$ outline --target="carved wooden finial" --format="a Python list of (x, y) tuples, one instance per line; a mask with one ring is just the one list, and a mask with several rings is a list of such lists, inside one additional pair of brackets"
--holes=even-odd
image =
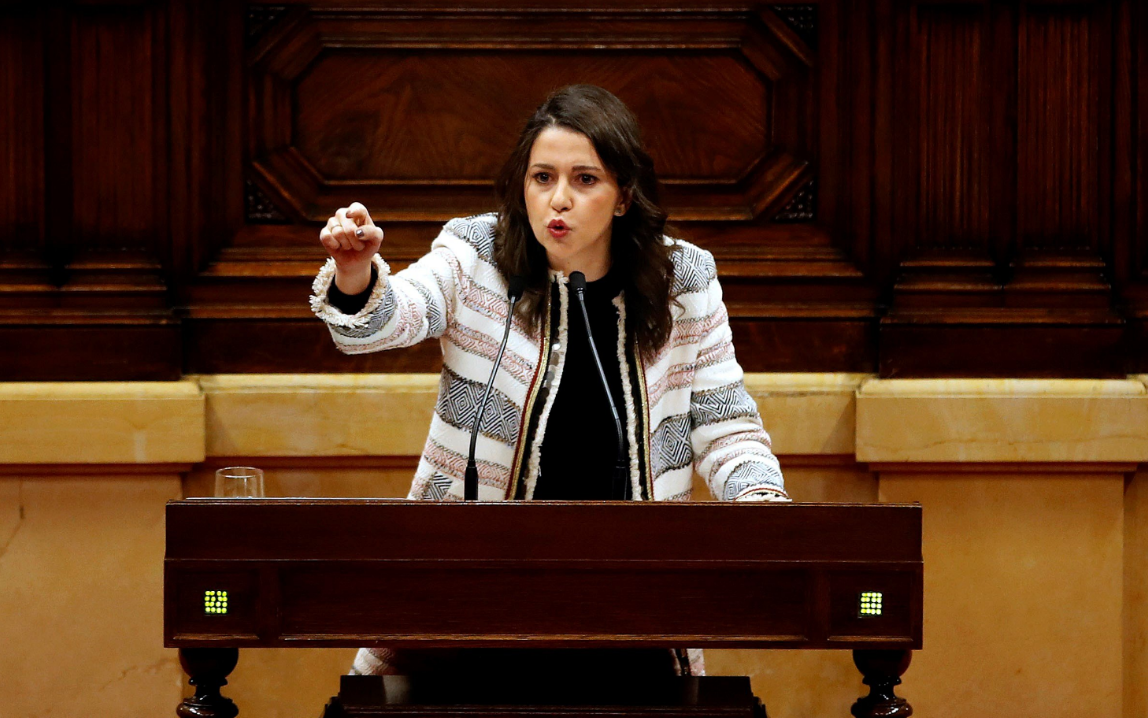
[(184, 700), (177, 708), (177, 715), (181, 718), (235, 718), (239, 710), (232, 700), (221, 695), (220, 688), (227, 683), (226, 677), (234, 669), (238, 659), (238, 648), (184, 648), (179, 650), (180, 662), (184, 670), (190, 676), (189, 683), (196, 688), (195, 695)]
[(894, 687), (901, 683), (900, 677), (907, 669), (911, 661), (912, 652), (907, 650), (853, 650), (854, 663), (864, 676), (863, 683), (871, 687), (869, 695), (858, 699), (851, 708), (852, 715), (856, 718), (906, 718), (913, 714), (913, 709), (906, 700), (894, 694)]

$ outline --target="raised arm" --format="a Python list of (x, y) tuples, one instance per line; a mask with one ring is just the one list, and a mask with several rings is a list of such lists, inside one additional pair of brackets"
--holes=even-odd
[[(427, 254), (408, 268), (392, 275), (388, 265), (377, 253), (384, 233), (372, 221), (365, 207), (356, 203), (334, 215), (320, 234), (320, 240), (331, 256), (314, 281), (311, 308), (326, 323), (338, 348), (349, 355), (413, 345), (429, 337), (441, 337), (454, 314), (458, 297), (465, 289), (477, 258), (475, 247), (460, 235), (456, 220), (447, 223)], [(369, 292), (364, 305), (353, 314), (345, 313), (332, 304), (329, 295), (333, 284), (344, 294), (352, 295)]]

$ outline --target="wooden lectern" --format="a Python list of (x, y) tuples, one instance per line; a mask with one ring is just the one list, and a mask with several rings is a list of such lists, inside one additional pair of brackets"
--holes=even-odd
[[(235, 665), (240, 647), (689, 647), (849, 649), (871, 692), (852, 706), (854, 717), (911, 715), (911, 707), (892, 692), (922, 641), (921, 506), (913, 505), (562, 502), (442, 503), (376, 499), (191, 499), (168, 503), (166, 515), (164, 646), (177, 648), (197, 693), (178, 707), (178, 716), (233, 717), (238, 708), (218, 691)], [(583, 674), (580, 689), (529, 698), (546, 703), (545, 715), (575, 715), (588, 704), (612, 706), (610, 715), (740, 715), (735, 705), (748, 694), (748, 678), (679, 678), (660, 686), (628, 690)], [(416, 685), (398, 678), (345, 678), (342, 695), (328, 707), (328, 715), (527, 715), (532, 706), (497, 688), (482, 702), (456, 690), (436, 693), (430, 680)]]

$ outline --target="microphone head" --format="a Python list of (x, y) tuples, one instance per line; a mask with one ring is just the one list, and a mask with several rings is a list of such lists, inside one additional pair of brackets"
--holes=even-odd
[(509, 278), (508, 285), (508, 297), (511, 302), (519, 300), (522, 296), (526, 285), (526, 278), (521, 275), (516, 275)]
[(586, 280), (584, 274), (578, 270), (570, 274), (569, 278), (569, 282), (572, 288), (576, 291), (585, 289), (586, 285)]

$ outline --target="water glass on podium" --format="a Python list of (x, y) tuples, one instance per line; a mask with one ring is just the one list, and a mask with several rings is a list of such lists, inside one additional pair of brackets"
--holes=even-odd
[(241, 467), (226, 467), (217, 470), (215, 476), (215, 497), (254, 498), (260, 498), (264, 496), (264, 476), (262, 470), (254, 467), (239, 466)]

